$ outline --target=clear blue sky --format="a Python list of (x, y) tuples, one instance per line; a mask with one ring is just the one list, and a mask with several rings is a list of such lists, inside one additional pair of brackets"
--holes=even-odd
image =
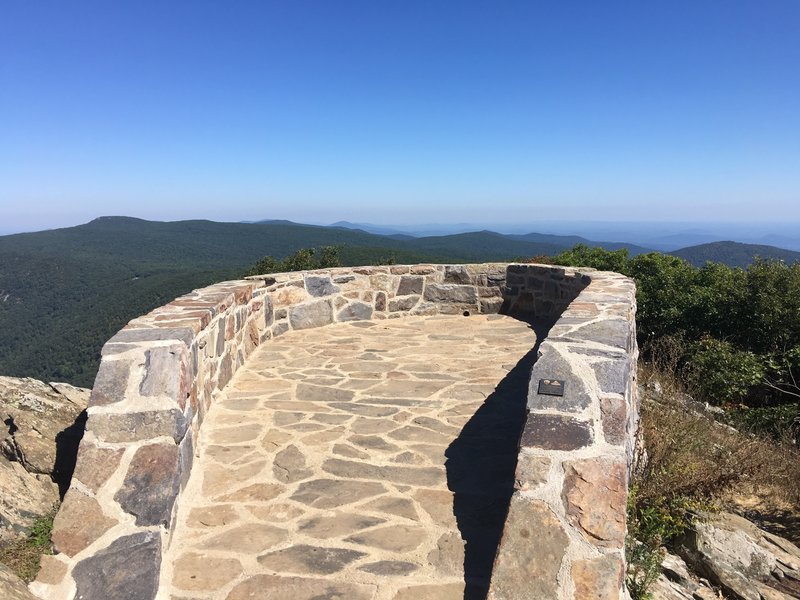
[(443, 221), (495, 222), (544, 219), (651, 220), (800, 220), (800, 2), (793, 0), (629, 2), (437, 1), (159, 1), (5, 0), (0, 4), (0, 233), (76, 224), (107, 213), (155, 219), (208, 218), (218, 220), (285, 218), (308, 222), (347, 220), (404, 223)]

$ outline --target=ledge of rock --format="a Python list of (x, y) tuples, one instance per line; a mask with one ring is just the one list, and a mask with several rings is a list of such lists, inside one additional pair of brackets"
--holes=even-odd
[(0, 377), (0, 418), (3, 424), (0, 436), (0, 542), (25, 533), (36, 518), (48, 512), (59, 499), (59, 489), (66, 491), (74, 468), (78, 445), (83, 433), (90, 390), (61, 383), (46, 383), (27, 378)]
[(0, 564), (0, 597), (4, 600), (36, 600), (35, 596), (30, 593), (25, 583), (20, 578), (15, 575), (4, 565)]
[(702, 515), (693, 528), (679, 540), (676, 546), (677, 556), (668, 554), (662, 564), (662, 574), (651, 590), (653, 600), (710, 600), (722, 597), (733, 600), (787, 600), (800, 597), (800, 548), (785, 539), (762, 530), (743, 517), (729, 513)]

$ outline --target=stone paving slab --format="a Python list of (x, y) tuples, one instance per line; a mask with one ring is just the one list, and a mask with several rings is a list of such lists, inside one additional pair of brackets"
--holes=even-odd
[(324, 599), (380, 600), (481, 598), (485, 595), (494, 554), (512, 491), (518, 435), (524, 416), (527, 386), (536, 338), (530, 325), (501, 315), (462, 317), (411, 317), (393, 321), (344, 323), (306, 331), (291, 332), (262, 346), (237, 373), (205, 420), (190, 481), (181, 499), (173, 539), (163, 564), (160, 598), (165, 600)]

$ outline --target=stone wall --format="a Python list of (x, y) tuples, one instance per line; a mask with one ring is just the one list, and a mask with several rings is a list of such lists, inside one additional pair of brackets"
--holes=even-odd
[[(514, 492), (495, 562), (489, 596), (490, 600), (617, 600), (627, 597), (624, 588), (624, 549), (628, 479), (633, 466), (639, 407), (636, 380), (635, 286), (631, 280), (612, 273), (591, 274), (591, 283), (567, 307), (540, 346), (539, 357), (532, 370), (528, 398), (528, 414), (520, 442)], [(564, 380), (563, 396), (540, 394), (539, 386), (542, 380)]]
[[(157, 592), (161, 558), (169, 542), (176, 501), (190, 474), (198, 433), (207, 410), (257, 346), (292, 329), (305, 329), (345, 321), (386, 319), (412, 315), (498, 313), (524, 313), (553, 321), (566, 309), (541, 347), (541, 358), (534, 369), (529, 406), (531, 412), (523, 435), (519, 466), (519, 492), (515, 493), (490, 592), (497, 598), (507, 598), (512, 585), (531, 586), (524, 578), (549, 574), (558, 588), (556, 595), (534, 594), (531, 598), (566, 598), (586, 580), (620, 565), (627, 480), (627, 463), (636, 419), (635, 374), (633, 283), (619, 275), (536, 265), (483, 264), (479, 265), (426, 265), (346, 268), (268, 275), (219, 284), (195, 291), (131, 322), (106, 343), (89, 406), (89, 416), (72, 483), (54, 523), (53, 540), (57, 554), (45, 559), (32, 591), (41, 598), (98, 600), (115, 597), (153, 598)], [(552, 550), (561, 553), (549, 568), (540, 557), (541, 543), (523, 543), (532, 517), (554, 535)], [(535, 382), (544, 377), (567, 380), (565, 395), (558, 404), (535, 393)], [(598, 480), (608, 489), (608, 511), (594, 503)], [(533, 560), (524, 564), (515, 556), (522, 545)]]

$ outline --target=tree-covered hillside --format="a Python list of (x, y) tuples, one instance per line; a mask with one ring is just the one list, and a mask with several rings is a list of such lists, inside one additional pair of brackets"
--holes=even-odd
[(92, 386), (102, 344), (131, 319), (193, 289), (239, 276), (265, 254), (280, 259), (302, 248), (338, 246), (340, 260), (346, 265), (383, 263), (448, 262), (503, 260), (550, 251), (557, 247), (518, 240), (504, 240), (489, 232), (446, 237), (399, 240), (354, 230), (283, 223), (244, 224), (191, 221), (165, 223), (122, 217), (105, 217), (77, 227), (0, 237), (0, 374), (33, 377)]
[[(64, 381), (83, 386), (92, 386), (102, 344), (128, 321), (188, 291), (221, 280), (239, 277), (258, 260), (270, 254), (277, 262), (303, 248), (337, 247), (339, 259), (344, 265), (391, 263), (509, 261), (525, 257), (554, 255), (572, 246), (577, 237), (533, 234), (512, 237), (488, 231), (431, 237), (383, 236), (348, 228), (313, 226), (281, 221), (258, 223), (220, 223), (208, 221), (155, 222), (125, 217), (104, 217), (77, 227), (0, 237), (0, 374)], [(634, 256), (647, 249), (622, 244)], [(614, 249), (621, 245), (607, 243), (603, 246)]]
[(722, 241), (693, 246), (677, 250), (670, 253), (686, 260), (692, 265), (701, 267), (707, 262), (715, 262), (725, 264), (732, 267), (740, 267), (745, 268), (751, 264), (756, 258), (781, 260), (789, 264), (800, 260), (800, 252), (788, 250), (766, 245), (746, 244), (730, 241)]

